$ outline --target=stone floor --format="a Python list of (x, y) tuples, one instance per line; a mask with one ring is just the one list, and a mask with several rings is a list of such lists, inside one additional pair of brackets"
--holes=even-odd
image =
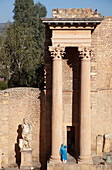
[(102, 156), (98, 156), (97, 157), (96, 152), (92, 152), (92, 154), (93, 164), (97, 165), (101, 165), (99, 164), (103, 165), (108, 164), (106, 162), (107, 156), (110, 156), (112, 162), (112, 152), (107, 153), (103, 153), (103, 155)]
[(112, 166), (110, 165), (85, 165), (73, 164), (75, 165), (71, 164), (62, 165), (64, 164), (60, 165), (54, 165), (56, 166), (51, 165), (49, 166), (48, 164), (47, 170), (112, 170)]
[[(97, 156), (95, 152), (92, 152), (93, 165), (81, 165), (77, 164), (77, 163), (76, 159), (72, 156), (68, 154), (68, 159), (67, 164), (62, 164), (64, 163), (58, 164), (52, 164), (48, 163), (47, 170), (112, 170), (112, 163), (106, 163), (106, 160), (107, 156), (111, 156), (110, 157), (112, 161), (112, 152), (107, 153), (103, 153), (103, 156)], [(7, 167), (9, 168), (4, 168), (1, 170), (19, 170), (16, 166), (15, 168), (13, 167)], [(34, 170), (40, 170), (39, 168), (35, 168)]]
[(103, 153), (103, 155), (102, 156), (98, 156), (97, 157), (96, 152), (92, 152), (93, 165), (85, 165), (77, 164), (77, 160), (76, 160), (70, 155), (68, 155), (68, 159), (67, 164), (63, 164), (63, 163), (55, 165), (48, 163), (47, 166), (47, 170), (112, 170), (112, 163), (106, 163), (106, 160), (107, 156), (110, 156), (112, 161), (112, 152), (107, 153)]
[[(93, 164), (96, 165), (103, 165), (107, 164), (106, 161), (107, 156), (111, 156), (110, 157), (112, 161), (112, 152), (107, 153), (103, 153), (103, 155), (101, 156), (97, 156), (96, 152), (93, 151), (92, 154)], [(68, 163), (73, 163), (77, 164), (77, 160), (72, 156), (69, 154), (68, 155)]]

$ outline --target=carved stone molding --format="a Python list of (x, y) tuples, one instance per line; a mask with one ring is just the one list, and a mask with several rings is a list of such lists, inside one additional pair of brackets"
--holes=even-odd
[(92, 49), (89, 47), (79, 47), (78, 49), (79, 53), (79, 57), (83, 60), (90, 60), (91, 55), (92, 53)]
[(65, 51), (65, 47), (57, 46), (58, 47), (53, 46), (49, 46), (49, 50), (51, 54), (51, 58), (52, 57), (56, 59), (62, 59), (63, 56), (64, 58)]

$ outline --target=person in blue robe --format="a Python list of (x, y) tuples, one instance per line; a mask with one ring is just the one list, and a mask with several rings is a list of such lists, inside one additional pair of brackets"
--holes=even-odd
[(64, 156), (64, 163), (67, 163), (67, 146), (65, 144), (63, 152)]
[(67, 146), (65, 144), (65, 147), (63, 142), (61, 145), (60, 151), (61, 157), (61, 159), (63, 163), (67, 163)]
[(63, 152), (64, 148), (64, 143), (62, 143), (60, 149), (61, 159), (63, 162), (64, 158)]

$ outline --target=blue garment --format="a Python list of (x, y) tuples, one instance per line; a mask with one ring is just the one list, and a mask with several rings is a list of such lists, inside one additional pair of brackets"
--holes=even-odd
[(67, 146), (65, 144), (63, 151), (62, 149), (62, 154), (64, 158), (64, 160), (67, 160), (67, 151), (66, 150)]
[(63, 146), (62, 145), (60, 149), (60, 153), (62, 156), (62, 160), (67, 160), (67, 153), (66, 148), (68, 147)]
[(63, 153), (62, 155), (64, 147), (62, 144), (60, 150), (61, 158), (63, 161)]

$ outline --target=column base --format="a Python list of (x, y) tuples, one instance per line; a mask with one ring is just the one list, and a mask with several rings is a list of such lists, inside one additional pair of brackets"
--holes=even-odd
[(62, 162), (59, 157), (51, 156), (49, 162), (50, 163), (62, 163)]
[(90, 156), (86, 157), (88, 156), (79, 156), (78, 163), (79, 164), (93, 164), (92, 157)]
[(34, 169), (34, 167), (28, 166), (21, 166), (20, 169), (23, 170), (29, 170)]

